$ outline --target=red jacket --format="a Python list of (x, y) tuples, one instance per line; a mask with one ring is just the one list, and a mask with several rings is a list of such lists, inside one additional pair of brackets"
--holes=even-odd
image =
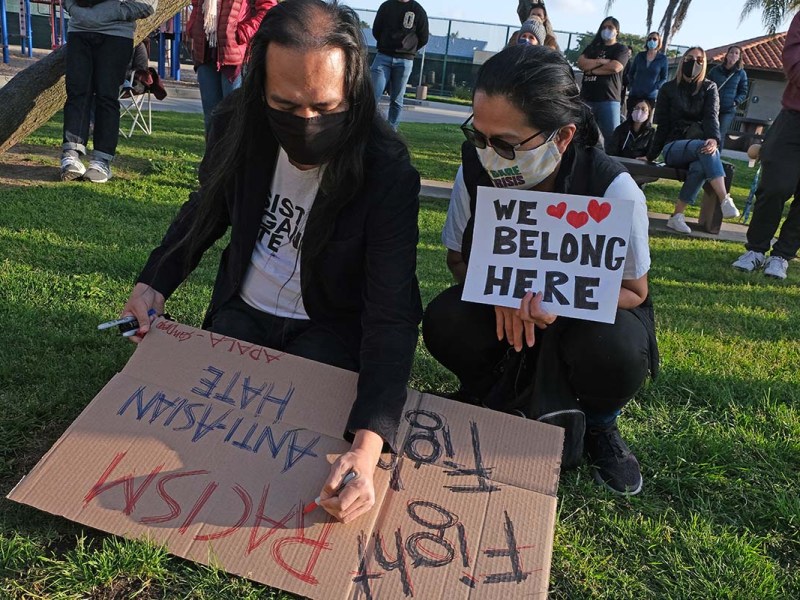
[[(226, 66), (240, 66), (244, 61), (249, 41), (258, 29), (267, 11), (277, 4), (277, 0), (218, 0), (217, 49), (217, 69)], [(192, 57), (195, 65), (204, 64), (210, 60), (203, 24), (203, 0), (192, 0), (192, 12), (187, 25), (188, 36), (192, 41)]]
[(785, 109), (800, 111), (800, 12), (793, 19), (787, 34), (785, 45), (783, 51), (783, 67), (788, 80), (786, 88), (782, 100), (782, 104)]

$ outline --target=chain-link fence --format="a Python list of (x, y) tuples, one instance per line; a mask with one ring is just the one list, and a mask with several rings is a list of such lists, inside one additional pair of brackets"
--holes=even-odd
[[(478, 69), (482, 63), (505, 46), (513, 33), (520, 28), (518, 23), (502, 24), (429, 17), (430, 38), (428, 44), (416, 57), (409, 82), (411, 86), (427, 85), (429, 94), (471, 98), (471, 89)], [(568, 56), (577, 58), (585, 32), (554, 31), (559, 47)], [(370, 54), (370, 61), (377, 51), (376, 42), (371, 30), (376, 10), (355, 8), (361, 19)], [(668, 53), (682, 52), (686, 47), (670, 46)]]
[[(500, 24), (429, 17), (430, 38), (428, 44), (416, 57), (409, 83), (414, 86), (427, 85), (430, 94), (471, 98), (471, 89), (477, 70), (486, 59), (503, 48), (513, 33), (519, 29), (519, 24)], [(371, 30), (376, 10), (355, 9), (361, 19), (371, 58), (376, 54), (376, 42)], [(558, 32), (558, 41), (563, 50), (577, 44), (577, 33)]]

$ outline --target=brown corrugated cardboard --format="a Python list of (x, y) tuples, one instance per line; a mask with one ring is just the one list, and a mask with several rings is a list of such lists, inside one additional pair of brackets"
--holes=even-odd
[(342, 438), (357, 384), (356, 374), (160, 319), (120, 374), (113, 377), (36, 466), (9, 494), (9, 498), (99, 529), (132, 538), (148, 538), (164, 545), (175, 554), (311, 598), (500, 598), (547, 595), (562, 437), (558, 428), (410, 391), (398, 440), (404, 440), (400, 457), (385, 455), (375, 477), (376, 507), (348, 526), (335, 522), (320, 508), (304, 516), (301, 508), (316, 496), (333, 460), (350, 447)]

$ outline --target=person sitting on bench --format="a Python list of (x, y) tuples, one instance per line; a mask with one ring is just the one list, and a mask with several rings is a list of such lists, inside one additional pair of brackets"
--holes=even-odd
[(606, 149), (609, 155), (630, 158), (645, 159), (653, 139), (655, 132), (651, 122), (652, 104), (647, 100), (640, 100), (632, 108), (625, 121), (615, 129)]
[(708, 181), (718, 197), (724, 218), (736, 218), (740, 214), (726, 188), (724, 170), (720, 156), (719, 97), (716, 84), (706, 79), (706, 53), (701, 47), (693, 47), (687, 50), (679, 62), (675, 78), (664, 84), (659, 92), (656, 105), (655, 120), (657, 128), (653, 143), (647, 155), (647, 160), (652, 162), (662, 153), (667, 166), (689, 170), (679, 195), (674, 212), (667, 222), (668, 227), (678, 232), (688, 234), (691, 230), (685, 221), (684, 212), (687, 206), (693, 203), (704, 182)]

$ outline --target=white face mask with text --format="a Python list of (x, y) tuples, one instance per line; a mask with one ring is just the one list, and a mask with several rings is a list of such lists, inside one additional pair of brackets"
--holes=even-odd
[(528, 189), (540, 183), (554, 172), (561, 160), (561, 155), (553, 138), (557, 132), (553, 132), (544, 144), (530, 150), (516, 150), (514, 160), (506, 159), (500, 156), (490, 147), (476, 149), (481, 163), (489, 175), (494, 187), (513, 189)]

